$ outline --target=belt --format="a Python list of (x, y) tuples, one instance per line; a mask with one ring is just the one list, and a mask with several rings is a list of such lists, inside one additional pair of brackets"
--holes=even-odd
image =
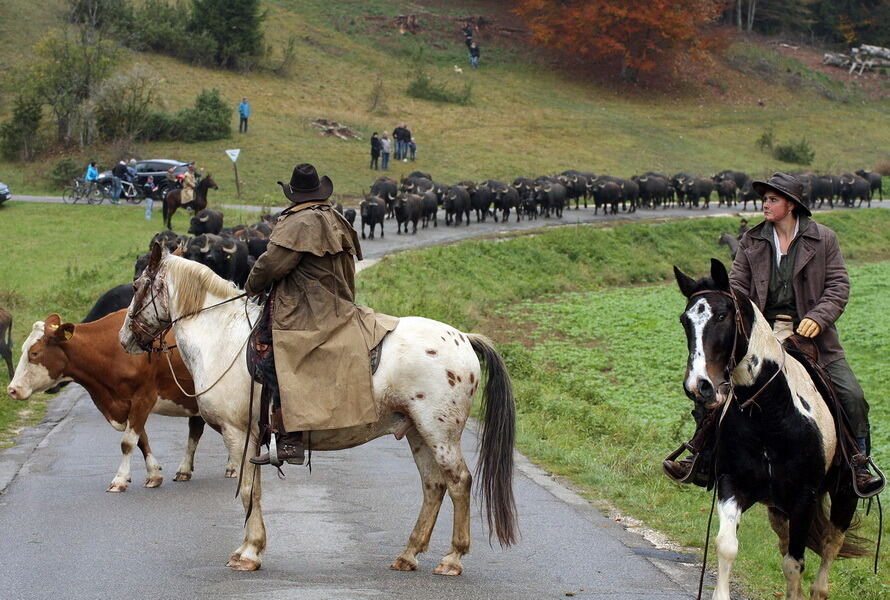
[(793, 316), (782, 314), (778, 315), (776, 315), (773, 319), (774, 321), (793, 322), (796, 320), (792, 317)]

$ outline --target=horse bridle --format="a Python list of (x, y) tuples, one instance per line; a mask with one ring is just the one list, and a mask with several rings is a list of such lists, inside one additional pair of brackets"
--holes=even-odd
[[(690, 301), (695, 296), (714, 293), (730, 298), (733, 305), (735, 323), (732, 352), (727, 367), (729, 375), (729, 384), (730, 390), (726, 402), (727, 406), (732, 400), (737, 398), (732, 380), (732, 374), (738, 363), (738, 350), (739, 334), (741, 333), (745, 340), (746, 346), (750, 343), (750, 331), (746, 331), (739, 307), (739, 302), (735, 292), (730, 287), (730, 291), (715, 289), (708, 289), (695, 292), (689, 296)], [(783, 348), (782, 355), (782, 362), (772, 376), (749, 398), (739, 405), (742, 410), (754, 404), (757, 400), (784, 369), (785, 353)]]

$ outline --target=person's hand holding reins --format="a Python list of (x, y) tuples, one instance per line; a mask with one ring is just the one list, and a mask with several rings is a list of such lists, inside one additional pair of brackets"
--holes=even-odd
[(821, 326), (813, 320), (809, 318), (803, 318), (801, 321), (797, 329), (798, 334), (804, 337), (813, 338), (819, 335), (821, 331)]

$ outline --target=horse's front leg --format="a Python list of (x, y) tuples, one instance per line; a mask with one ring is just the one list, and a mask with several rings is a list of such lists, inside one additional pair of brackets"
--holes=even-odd
[(796, 505), (789, 511), (788, 550), (783, 559), (783, 570), (786, 580), (786, 600), (804, 600), (801, 583), (804, 569), (804, 555), (807, 539), (812, 522), (816, 505), (817, 496), (814, 490), (805, 490), (801, 494)]
[(194, 467), (194, 458), (197, 447), (204, 430), (205, 422), (203, 418), (199, 416), (194, 416), (188, 418), (189, 426), (189, 435), (186, 448), (185, 453), (174, 477), (173, 481), (187, 481), (191, 479)]
[(390, 569), (401, 571), (414, 571), (417, 567), (417, 555), (427, 550), (432, 531), (434, 527), (446, 489), (446, 484), (442, 472), (433, 455), (432, 451), (418, 431), (413, 428), (406, 433), (412, 453), (421, 478), (423, 501), (421, 509), (414, 528), (404, 550), (391, 565)]
[[(243, 542), (230, 557), (226, 565), (234, 570), (251, 571), (259, 569), (261, 565), (261, 555), (266, 545), (266, 532), (261, 510), (261, 478), (260, 469), (248, 461), (243, 463), (243, 473), (240, 483), (239, 494), (246, 514), (250, 513), (245, 525), (245, 536)], [(240, 439), (244, 444), (245, 432), (223, 430), (224, 437), (228, 450), (232, 451), (231, 442), (236, 439)], [(252, 433), (248, 457), (256, 454), (256, 438)]]
[(729, 487), (723, 478), (719, 483), (719, 500), (718, 504), (719, 530), (716, 540), (718, 563), (718, 577), (713, 600), (730, 600), (729, 580), (732, 566), (738, 551), (738, 543), (737, 532), (743, 511), (742, 505), (734, 495), (725, 492)]

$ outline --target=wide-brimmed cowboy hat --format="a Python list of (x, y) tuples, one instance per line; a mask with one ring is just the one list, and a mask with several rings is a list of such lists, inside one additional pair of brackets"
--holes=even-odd
[(333, 183), (328, 176), (319, 177), (314, 166), (306, 162), (295, 166), (289, 183), (277, 182), (282, 188), (285, 195), (290, 201), (295, 203), (316, 200), (324, 200), (329, 198), (333, 190)]
[(773, 191), (793, 202), (797, 205), (799, 214), (810, 216), (811, 212), (803, 198), (803, 185), (798, 179), (791, 175), (777, 171), (768, 181), (754, 181), (752, 184), (753, 189), (763, 198), (767, 191)]

